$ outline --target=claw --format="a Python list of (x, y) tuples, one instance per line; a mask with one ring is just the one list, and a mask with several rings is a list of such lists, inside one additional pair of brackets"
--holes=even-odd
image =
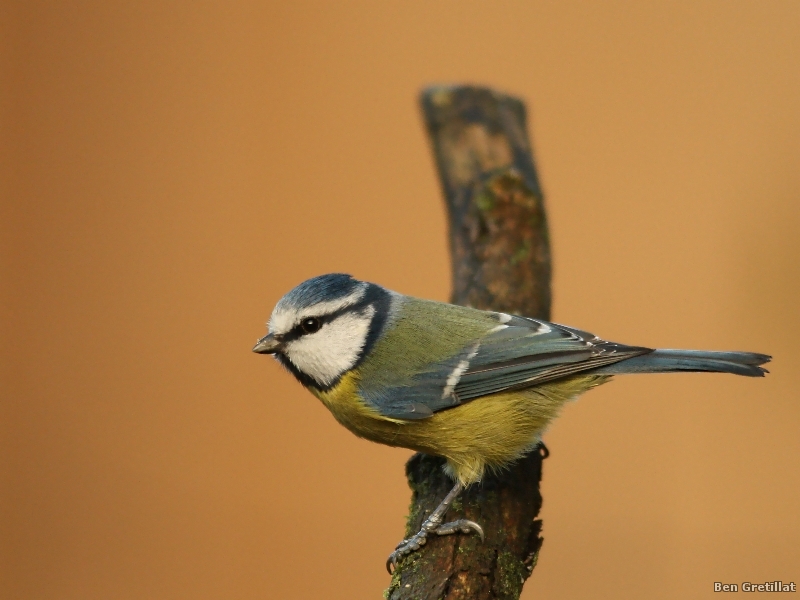
[(389, 574), (392, 575), (400, 560), (413, 552), (419, 550), (420, 546), (424, 544), (426, 540), (413, 541), (403, 544), (397, 549), (391, 553), (386, 562), (386, 567)]
[(427, 541), (427, 530), (423, 529), (414, 536), (408, 539), (402, 541), (390, 555), (387, 560), (386, 566), (390, 576), (393, 572), (393, 568), (397, 568), (397, 563), (404, 557), (419, 550)]
[(469, 520), (465, 520), (465, 527), (462, 527), (462, 533), (469, 533), (470, 529), (474, 531), (479, 535), (481, 542), (485, 541), (485, 536), (482, 527), (477, 523)]
[(404, 557), (419, 550), (427, 541), (428, 534), (434, 532), (438, 535), (447, 535), (459, 532), (466, 533), (474, 531), (484, 540), (484, 531), (480, 525), (472, 521), (464, 519), (442, 524), (443, 516), (452, 502), (456, 498), (463, 488), (463, 483), (457, 482), (453, 488), (439, 505), (423, 523), (420, 530), (413, 536), (402, 541), (389, 556), (386, 562), (386, 568), (391, 576), (396, 569), (399, 561)]
[(485, 540), (484, 532), (481, 526), (472, 520), (462, 519), (457, 521), (452, 522), (441, 525), (435, 532), (439, 535), (447, 535), (459, 532), (467, 534), (473, 531), (477, 533), (480, 537), (481, 541)]

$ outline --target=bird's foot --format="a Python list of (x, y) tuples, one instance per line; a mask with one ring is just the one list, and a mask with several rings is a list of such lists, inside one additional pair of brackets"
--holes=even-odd
[(441, 536), (460, 532), (467, 534), (473, 531), (479, 534), (482, 542), (484, 538), (484, 533), (482, 527), (474, 521), (463, 519), (443, 524), (433, 516), (424, 522), (419, 532), (410, 538), (402, 541), (391, 554), (387, 560), (386, 565), (388, 571), (391, 575), (401, 560), (413, 552), (417, 551), (426, 544), (428, 535), (434, 533)]

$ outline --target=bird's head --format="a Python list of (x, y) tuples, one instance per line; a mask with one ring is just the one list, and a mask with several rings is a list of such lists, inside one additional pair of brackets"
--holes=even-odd
[(334, 387), (343, 374), (357, 366), (382, 332), (391, 308), (392, 293), (378, 285), (360, 281), (346, 274), (326, 274), (305, 281), (283, 296), (274, 308), (268, 326), (269, 334), (259, 340), (253, 349), (255, 353), (271, 354), (305, 385), (323, 390)]

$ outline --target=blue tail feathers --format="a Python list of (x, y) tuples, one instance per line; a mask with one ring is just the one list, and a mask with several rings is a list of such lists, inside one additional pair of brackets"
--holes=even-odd
[(770, 361), (771, 357), (767, 355), (747, 352), (727, 352), (660, 349), (647, 354), (639, 355), (623, 361), (597, 369), (597, 373), (611, 374), (675, 372), (679, 371), (722, 372), (754, 377), (763, 377), (767, 370), (759, 366)]

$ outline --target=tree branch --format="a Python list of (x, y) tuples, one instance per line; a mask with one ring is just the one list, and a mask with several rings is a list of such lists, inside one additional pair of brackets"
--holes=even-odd
[[(526, 109), (520, 100), (480, 87), (431, 87), (421, 94), (421, 103), (448, 209), (454, 303), (546, 319), (550, 319), (550, 250), (543, 200), (526, 131)], [(543, 502), (538, 489), (545, 450), (541, 447), (498, 476), (490, 475), (464, 492), (448, 511), (448, 519), (467, 518), (481, 523), (487, 536), (483, 543), (476, 535), (434, 536), (422, 550), (401, 561), (385, 596), (391, 600), (518, 599), (524, 583), (534, 569), (542, 542), (540, 520), (535, 520)], [(422, 522), (453, 486), (442, 470), (442, 458), (415, 454), (405, 467), (413, 494), (406, 536), (418, 531)]]

